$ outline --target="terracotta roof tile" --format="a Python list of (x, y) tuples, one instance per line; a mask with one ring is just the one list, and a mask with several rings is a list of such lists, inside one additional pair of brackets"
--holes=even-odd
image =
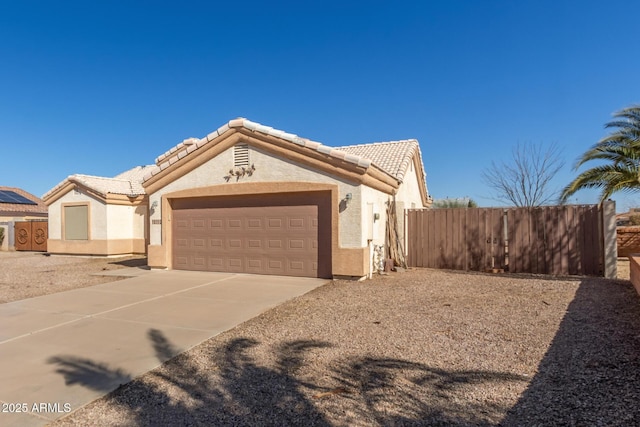
[(48, 192), (42, 197), (45, 199), (70, 182), (82, 185), (104, 196), (108, 194), (119, 194), (133, 197), (145, 194), (142, 184), (144, 177), (155, 169), (156, 165), (149, 165), (147, 166), (137, 166), (112, 178), (80, 174), (71, 175)]
[(414, 139), (396, 141), (382, 142), (339, 147), (336, 148), (346, 153), (364, 158), (370, 159), (373, 164), (397, 179), (402, 182), (407, 169), (412, 160), (415, 153), (417, 152), (420, 160), (420, 164), (422, 164), (421, 154), (418, 141)]
[(48, 212), (47, 207), (43, 200), (28, 192), (19, 188), (14, 187), (0, 186), (0, 190), (7, 191), (12, 191), (36, 203), (35, 205), (8, 203), (0, 202), (0, 215), (17, 213), (21, 214), (32, 214), (36, 216), (44, 215)]

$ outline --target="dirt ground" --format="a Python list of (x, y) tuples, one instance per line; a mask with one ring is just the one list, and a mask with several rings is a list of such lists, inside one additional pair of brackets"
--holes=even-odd
[(121, 279), (117, 277), (109, 277), (92, 275), (103, 271), (120, 269), (128, 267), (140, 267), (146, 265), (146, 258), (137, 256), (108, 258), (104, 257), (83, 257), (52, 255), (48, 256), (40, 252), (0, 252), (0, 303), (4, 303), (17, 300), (100, 284)]
[[(360, 282), (335, 281), (282, 305), (209, 340), (101, 398), (53, 424), (57, 426), (274, 425), (365, 426), (411, 425), (520, 426), (558, 425), (577, 426), (636, 426), (640, 413), (640, 298), (629, 281), (595, 278), (500, 275), (417, 269)], [(85, 377), (90, 388), (93, 376), (122, 374), (117, 366), (107, 366), (99, 360), (84, 360), (78, 366), (66, 365), (65, 374), (81, 385)], [(149, 343), (161, 356), (174, 344), (150, 328)], [(121, 268), (123, 261), (85, 260), (90, 269)], [(32, 258), (32, 270), (38, 274), (54, 268), (46, 258)], [(75, 265), (71, 270), (76, 276), (83, 269)]]

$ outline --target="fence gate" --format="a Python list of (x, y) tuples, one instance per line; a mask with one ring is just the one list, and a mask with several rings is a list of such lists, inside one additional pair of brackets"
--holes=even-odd
[(23, 221), (21, 222), (15, 222), (15, 249), (18, 251), (47, 251), (48, 227), (48, 221)]
[(488, 208), (407, 210), (408, 238), (408, 266), (463, 270), (484, 271), (488, 269), (503, 269), (510, 272), (567, 275), (589, 275), (602, 276), (604, 272), (604, 248), (602, 208), (596, 205), (533, 207), (529, 208)]

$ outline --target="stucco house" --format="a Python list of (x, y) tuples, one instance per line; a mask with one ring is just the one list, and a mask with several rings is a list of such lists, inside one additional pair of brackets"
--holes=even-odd
[(385, 245), (388, 203), (396, 208), (400, 241), (404, 240), (404, 208), (428, 207), (430, 202), (419, 145), (415, 139), (338, 147), (331, 147), (239, 117), (204, 137), (186, 139), (157, 158), (154, 165), (136, 168), (114, 178), (104, 178), (75, 175), (68, 178), (43, 197), (49, 208), (50, 252), (108, 254), (138, 252), (146, 252), (150, 267), (161, 268), (320, 277), (351, 276), (361, 277), (369, 274), (372, 244)]

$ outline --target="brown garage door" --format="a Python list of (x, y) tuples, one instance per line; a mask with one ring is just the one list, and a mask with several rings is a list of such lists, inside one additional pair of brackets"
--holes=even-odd
[(174, 269), (267, 274), (312, 277), (318, 277), (318, 206), (275, 206), (181, 209), (175, 210), (173, 214), (173, 265)]

